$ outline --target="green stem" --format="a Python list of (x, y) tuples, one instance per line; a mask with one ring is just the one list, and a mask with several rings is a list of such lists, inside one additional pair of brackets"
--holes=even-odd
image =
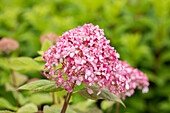
[(116, 108), (115, 113), (119, 113), (119, 103), (116, 103)]
[[(65, 101), (63, 107), (61, 111), (61, 113), (65, 113), (68, 105), (69, 103), (70, 97), (71, 99), (72, 92), (70, 93), (68, 92), (65, 98)], [(74, 89), (75, 83), (75, 81), (73, 85), (72, 84), (72, 89)]]
[(55, 92), (52, 92), (52, 94), (53, 104), (55, 104)]
[(61, 103), (61, 98), (59, 97), (57, 97), (58, 101), (59, 106)]
[[(10, 69), (11, 71), (12, 82), (13, 82), (16, 92), (16, 103), (18, 107), (20, 107), (19, 100), (19, 96), (17, 88), (18, 90), (18, 88), (15, 75), (13, 69)], [(9, 55), (10, 54), (6, 54), (9, 65), (10, 64)]]
[(66, 110), (69, 103), (70, 98), (71, 98), (72, 93), (73, 92), (69, 93), (69, 96), (67, 100), (65, 108), (63, 113), (65, 113)]
[(68, 92), (67, 95), (66, 95), (63, 107), (61, 111), (61, 113), (64, 113), (64, 110), (67, 102), (67, 98), (69, 94)]

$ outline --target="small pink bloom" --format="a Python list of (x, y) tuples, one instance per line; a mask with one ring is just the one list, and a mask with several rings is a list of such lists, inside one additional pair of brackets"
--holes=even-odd
[(8, 54), (10, 51), (14, 51), (18, 49), (19, 47), (19, 43), (15, 40), (11, 38), (7, 38), (5, 37), (1, 39), (0, 42), (0, 53), (1, 51), (6, 53)]
[(56, 43), (58, 40), (59, 42), (60, 36), (59, 36), (54, 33), (48, 33), (48, 34), (41, 36), (40, 41), (42, 43), (47, 39), (48, 40), (52, 43)]
[(81, 82), (77, 80), (76, 83), (79, 87), (81, 84)]
[(100, 95), (101, 91), (100, 91), (96, 94), (99, 95)]
[(88, 91), (89, 94), (93, 94), (93, 90), (91, 89), (92, 88), (86, 87)]
[(148, 87), (146, 87), (142, 89), (142, 93), (147, 93), (149, 91)]

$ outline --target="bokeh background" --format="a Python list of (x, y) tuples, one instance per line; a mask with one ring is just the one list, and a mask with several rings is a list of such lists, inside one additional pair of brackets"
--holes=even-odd
[[(111, 40), (111, 46), (114, 46), (116, 50), (120, 53), (120, 60), (126, 60), (133, 67), (135, 67), (146, 73), (149, 78), (150, 84), (148, 94), (142, 94), (141, 90), (136, 90), (136, 93), (131, 97), (125, 99), (124, 102), (127, 107), (126, 109), (120, 106), (120, 113), (170, 113), (170, 0), (0, 0), (0, 38), (5, 37), (10, 37), (18, 41), (21, 47), (15, 52), (11, 53), (11, 57), (25, 56), (34, 58), (38, 55), (37, 51), (40, 50), (41, 45), (40, 42), (40, 37), (45, 34), (53, 32), (61, 36), (63, 32), (82, 25), (86, 23), (92, 23), (95, 25), (99, 25), (100, 28), (104, 29), (105, 35), (107, 39)], [(11, 92), (7, 92), (5, 89), (5, 84), (9, 79), (9, 70), (5, 69), (2, 63), (0, 63), (0, 98), (6, 98), (11, 104), (15, 104), (14, 99)], [(42, 78), (41, 74), (35, 71), (29, 71), (25, 73), (29, 78)], [(100, 101), (96, 104), (100, 105)], [(1, 58), (6, 56), (1, 55)], [(113, 109), (116, 107), (113, 104)], [(4, 103), (0, 103), (0, 105)]]

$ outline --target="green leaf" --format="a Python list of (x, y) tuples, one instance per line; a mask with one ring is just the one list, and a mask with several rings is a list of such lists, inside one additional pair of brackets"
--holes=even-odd
[[(60, 113), (62, 109), (62, 106), (58, 106), (54, 105), (52, 106), (48, 107), (50, 106), (44, 106), (43, 112), (46, 113)], [(66, 109), (66, 113), (77, 113), (74, 111), (68, 106), (67, 111)]]
[(4, 68), (5, 66), (7, 69), (9, 64), (7, 58), (0, 58), (0, 67), (3, 67)]
[(16, 101), (18, 99), (19, 104), (22, 105), (26, 104), (28, 101), (29, 103), (29, 101), (28, 97), (24, 96), (23, 94), (19, 92), (13, 91), (12, 93), (14, 98), (15, 98)]
[(50, 103), (52, 103), (52, 95), (51, 97), (49, 93), (37, 93), (32, 95), (31, 94), (30, 100), (31, 102), (37, 105), (45, 104)]
[(97, 107), (94, 107), (90, 109), (86, 112), (84, 113), (102, 113), (104, 112)]
[(9, 71), (8, 73), (9, 69), (8, 71), (4, 70), (0, 67), (0, 86), (2, 86), (6, 84), (8, 81), (9, 83), (9, 79), (10, 75), (9, 77)]
[(87, 112), (89, 110), (89, 106), (95, 105), (96, 101), (94, 100), (87, 99), (89, 100), (80, 102), (74, 104), (73, 108), (76, 110), (82, 111), (83, 112)]
[(164, 51), (166, 52), (163, 52), (160, 56), (159, 60), (161, 64), (165, 63), (166, 61), (170, 61), (170, 52), (168, 51)]
[(78, 91), (79, 95), (85, 98), (91, 99), (94, 100), (103, 99), (111, 101), (119, 102), (120, 103), (125, 107), (124, 103), (122, 102), (120, 98), (115, 95), (111, 93), (107, 90), (103, 88), (102, 87), (101, 92), (98, 96), (97, 93), (99, 92), (99, 88), (95, 86), (90, 86), (92, 87), (88, 87), (91, 88), (93, 91), (93, 93), (91, 94), (88, 93), (87, 88), (83, 88)]
[(17, 113), (34, 113), (38, 111), (38, 107), (34, 104), (27, 104), (25, 105), (19, 109), (18, 109)]
[(56, 96), (57, 94), (59, 97), (63, 97), (62, 96), (67, 94), (68, 92), (65, 90), (63, 90), (59, 92), (56, 92)]
[(79, 103), (83, 101), (86, 101), (88, 99), (84, 98), (77, 93), (73, 93), (72, 95), (73, 99), (73, 102), (71, 103), (75, 104)]
[(33, 59), (36, 61), (42, 61), (44, 60), (40, 57), (42, 56), (40, 56)]
[(104, 111), (105, 110), (112, 107), (114, 102), (105, 100), (103, 102), (102, 100), (101, 107)]
[(17, 58), (11, 58), (10, 61), (10, 67), (14, 70), (28, 70), (26, 71), (31, 70), (38, 70), (38, 71), (42, 69), (40, 65), (35, 61), (32, 59), (28, 57), (19, 57)]
[(7, 110), (0, 110), (0, 113), (14, 113), (14, 112)]
[(24, 85), (18, 88), (20, 90), (24, 90), (37, 91), (41, 91), (54, 92), (64, 90), (60, 87), (56, 88), (56, 86), (55, 81), (52, 81), (52, 82), (49, 80), (38, 80), (33, 82), (32, 82)]
[(45, 40), (42, 45), (41, 50), (42, 51), (44, 52), (48, 50), (50, 46), (54, 45), (48, 40)]
[(59, 63), (59, 65), (55, 67), (57, 69), (62, 68), (62, 63)]
[(17, 90), (13, 87), (15, 86), (10, 85), (12, 84), (6, 83), (5, 86), (6, 91), (14, 91)]
[(43, 54), (44, 56), (44, 51), (37, 51), (38, 54), (42, 56)]
[(170, 111), (170, 107), (168, 106), (170, 106), (170, 102), (168, 101), (163, 101), (158, 104), (160, 110), (163, 111), (168, 111), (166, 112)]
[[(28, 77), (25, 75), (21, 74), (17, 72), (13, 72), (14, 75), (16, 80), (16, 85), (19, 86), (21, 85), (28, 80)], [(12, 76), (10, 76), (10, 81), (14, 86), (14, 81), (12, 80)]]
[(15, 111), (19, 108), (15, 107), (9, 103), (6, 99), (2, 98), (0, 98), (0, 108), (10, 109), (11, 110)]
[(44, 106), (43, 111), (45, 113), (60, 113), (61, 112), (61, 108), (58, 107), (54, 107)]

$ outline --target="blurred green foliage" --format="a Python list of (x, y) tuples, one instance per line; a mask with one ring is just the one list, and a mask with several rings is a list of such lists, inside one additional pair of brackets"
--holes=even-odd
[[(11, 53), (10, 57), (15, 57), (22, 56), (35, 58), (38, 54), (37, 51), (40, 50), (41, 45), (39, 40), (41, 35), (51, 32), (53, 32), (59, 35), (68, 30), (87, 23), (92, 23), (99, 26), (106, 31), (105, 32), (107, 39), (111, 40), (111, 44), (120, 54), (121, 60), (125, 60), (133, 66), (138, 68), (147, 74), (150, 80), (149, 93), (143, 94), (139, 91), (136, 90), (136, 93), (131, 97), (124, 100), (127, 107), (126, 109), (121, 106), (119, 111), (122, 113), (170, 113), (170, 39), (170, 0), (40, 0), (0, 0), (0, 38), (5, 37), (10, 37), (15, 39), (20, 42), (20, 47), (18, 51)], [(5, 58), (5, 55), (1, 55), (0, 60), (0, 104), (5, 103), (8, 109), (13, 110), (17, 109), (15, 103), (15, 93), (5, 90), (5, 84), (10, 81), (9, 76), (11, 71), (8, 67), (8, 64)], [(30, 78), (44, 78), (36, 70), (34, 71), (18, 71), (21, 73), (26, 75)], [(80, 97), (76, 96), (76, 100), (73, 95), (73, 106), (75, 102), (83, 101)], [(20, 95), (21, 100), (28, 94), (22, 92)], [(31, 102), (26, 99), (21, 103), (26, 103)], [(97, 105), (101, 108), (101, 103), (97, 101)], [(26, 106), (36, 106), (33, 104), (27, 104)], [(4, 108), (4, 106), (0, 106), (0, 110)], [(115, 108), (115, 103), (113, 106), (113, 112)], [(103, 111), (107, 111), (106, 106)], [(35, 108), (36, 112), (37, 108)]]

